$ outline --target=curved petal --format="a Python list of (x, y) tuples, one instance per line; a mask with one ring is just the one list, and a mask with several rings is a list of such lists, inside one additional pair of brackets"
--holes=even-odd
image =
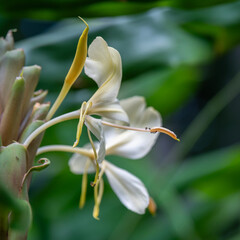
[[(119, 155), (125, 157), (132, 159), (137, 159), (143, 157), (150, 151), (156, 140), (158, 136), (158, 133), (151, 133), (139, 132), (127, 130), (123, 130), (104, 126), (107, 154)], [(146, 108), (146, 104), (144, 98), (135, 96), (121, 101), (119, 102), (128, 115), (130, 124), (130, 126), (140, 128), (161, 126), (161, 119), (160, 115), (156, 110), (151, 107)]]
[(90, 162), (87, 172), (90, 173), (91, 173), (95, 172), (95, 168), (93, 164), (92, 163), (91, 159), (85, 156), (76, 153), (74, 154), (73, 154), (68, 163), (70, 168), (70, 171), (75, 174), (83, 174), (85, 171), (85, 167), (88, 162)]
[(116, 102), (108, 103), (101, 103), (94, 106), (96, 107), (91, 107), (88, 112), (89, 115), (94, 114), (107, 118), (116, 120), (128, 123), (129, 121), (128, 117), (126, 113), (120, 105), (118, 100), (114, 101)]
[(105, 172), (109, 182), (113, 190), (123, 204), (124, 205), (130, 210), (139, 214), (143, 214), (148, 206), (149, 202), (149, 195), (143, 183), (137, 177), (122, 169), (117, 167), (110, 163), (106, 161), (103, 162), (105, 168)]
[(113, 48), (109, 47), (105, 41), (101, 37), (97, 37), (92, 43), (89, 47), (88, 53), (89, 57), (86, 59), (85, 66), (85, 73), (91, 78), (98, 84), (99, 88), (91, 98), (89, 101), (91, 101), (94, 108), (94, 105), (99, 103), (114, 102), (118, 94), (121, 82), (122, 74), (122, 67), (121, 58), (119, 52)]

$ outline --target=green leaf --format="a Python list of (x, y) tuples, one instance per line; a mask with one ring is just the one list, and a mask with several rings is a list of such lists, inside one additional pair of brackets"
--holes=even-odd
[(65, 0), (61, 0), (61, 6), (57, 0), (52, 0), (51, 2), (44, 0), (34, 4), (29, 0), (22, 0), (21, 4), (17, 1), (9, 2), (4, 2), (1, 6), (0, 11), (3, 16), (23, 18), (23, 17), (28, 18), (49, 20), (50, 19), (58, 19), (80, 15), (83, 17), (94, 17), (98, 16), (103, 17), (108, 16), (123, 15), (134, 14), (142, 12), (158, 6), (168, 6), (180, 8), (191, 9), (202, 8), (232, 2), (236, 2), (236, 0), (204, 0), (206, 1), (198, 0), (193, 1), (185, 0), (179, 0), (157, 1), (158, 0), (144, 1), (139, 0), (133, 1), (102, 1), (104, 2), (93, 1), (79, 0), (81, 1), (73, 0), (69, 1)]
[[(186, 160), (182, 165), (176, 172), (174, 176), (171, 180), (171, 184), (180, 188), (184, 188), (188, 186), (201, 186), (202, 183), (205, 187), (204, 190), (213, 196), (217, 193), (221, 194), (226, 195), (226, 191), (224, 193), (220, 190), (224, 187), (220, 184), (224, 184), (222, 181), (226, 181), (226, 184), (228, 184), (228, 179), (234, 186), (227, 186), (231, 189), (225, 188), (231, 191), (232, 187), (236, 190), (238, 183), (233, 184), (236, 179), (236, 174), (240, 169), (239, 165), (240, 155), (239, 144), (228, 148), (208, 153)], [(222, 180), (219, 184), (215, 184), (215, 181)], [(211, 191), (208, 191), (208, 185), (211, 189)]]

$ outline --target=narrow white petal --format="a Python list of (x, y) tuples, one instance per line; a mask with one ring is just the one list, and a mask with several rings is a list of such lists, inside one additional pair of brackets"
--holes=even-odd
[(122, 169), (117, 167), (110, 163), (106, 161), (103, 162), (105, 168), (105, 172), (111, 186), (113, 190), (123, 204), (124, 205), (130, 210), (139, 214), (143, 214), (148, 206), (149, 202), (149, 195), (143, 183), (137, 177)]
[(91, 161), (91, 159), (85, 156), (76, 153), (74, 154), (73, 154), (68, 163), (70, 168), (70, 171), (74, 173), (75, 174), (82, 174), (86, 171), (85, 170), (86, 163), (90, 161), (89, 167), (87, 172), (90, 173), (91, 173), (95, 172), (95, 168)]
[(101, 123), (101, 121), (102, 120), (98, 119), (88, 116), (86, 116), (85, 121), (85, 123), (89, 130), (96, 136), (99, 141), (98, 153), (98, 157), (97, 159), (98, 163), (100, 163), (104, 160), (105, 156), (105, 141), (103, 127)]
[(88, 56), (90, 56), (86, 59), (85, 66), (85, 73), (97, 83), (99, 88), (108, 78), (110, 74), (111, 75), (113, 71), (113, 64), (111, 56), (106, 42), (103, 38), (99, 37), (97, 37), (90, 45), (88, 51)]
[(121, 82), (122, 74), (122, 69), (121, 58), (119, 52), (113, 48), (109, 47), (105, 41), (101, 37), (97, 37), (92, 43), (89, 47), (88, 53), (89, 57), (86, 59), (85, 66), (85, 73), (91, 78), (98, 84), (99, 88), (91, 98), (90, 100), (94, 106), (95, 104), (102, 103), (114, 102), (116, 100), (119, 90)]
[[(150, 151), (154, 144), (159, 134), (157, 133), (151, 133), (139, 132), (128, 130), (121, 130), (113, 128), (106, 126), (104, 126), (107, 154), (119, 155), (125, 157), (132, 159), (137, 159), (143, 157)], [(161, 119), (160, 115), (156, 110), (151, 107), (146, 108), (146, 104), (144, 98), (140, 97), (133, 97), (119, 102), (128, 115), (129, 117), (130, 126), (142, 128), (151, 127), (161, 126)]]

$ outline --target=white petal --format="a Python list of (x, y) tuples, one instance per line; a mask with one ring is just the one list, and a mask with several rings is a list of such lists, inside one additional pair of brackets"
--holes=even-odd
[(98, 160), (97, 158), (98, 163), (100, 163), (104, 160), (105, 156), (105, 141), (103, 127), (101, 123), (101, 121), (102, 120), (98, 119), (88, 116), (86, 116), (85, 121), (85, 123), (89, 130), (96, 136), (99, 141), (98, 154)]
[(114, 101), (116, 102), (108, 103), (102, 103), (95, 105), (95, 107), (90, 108), (90, 110), (88, 112), (89, 115), (94, 114), (99, 115), (103, 117), (120, 121), (128, 123), (128, 117), (126, 113), (121, 106), (118, 100)]
[[(151, 133), (139, 132), (127, 130), (121, 130), (114, 128), (104, 126), (107, 154), (119, 155), (125, 157), (132, 159), (135, 159), (143, 157), (149, 152), (155, 143), (159, 133)], [(161, 126), (161, 119), (160, 115), (156, 110), (151, 107), (146, 108), (146, 104), (144, 98), (140, 97), (132, 97), (119, 102), (123, 108), (127, 113), (129, 117), (130, 126), (140, 128)]]
[(99, 88), (91, 98), (90, 100), (94, 105), (99, 103), (114, 102), (118, 94), (121, 82), (122, 74), (122, 67), (120, 53), (119, 55), (118, 51), (108, 46), (106, 42), (100, 37), (97, 37), (92, 43), (89, 47), (88, 53), (89, 57), (86, 59), (85, 66), (85, 73), (91, 78), (95, 80), (99, 87)]
[(143, 125), (143, 123), (141, 121), (143, 117), (144, 112), (146, 108), (146, 102), (144, 98), (145, 97), (138, 96), (134, 96), (120, 101), (120, 104), (124, 110), (127, 114), (128, 115), (131, 126), (138, 127), (142, 127)]
[(85, 167), (87, 162), (90, 163), (89, 166), (88, 171), (86, 172), (91, 173), (95, 172), (95, 169), (93, 164), (92, 163), (91, 159), (85, 156), (76, 153), (74, 154), (73, 154), (68, 163), (71, 171), (72, 172), (75, 174), (83, 174), (85, 171)]
[(124, 205), (130, 210), (139, 214), (143, 214), (148, 206), (149, 202), (149, 195), (144, 185), (137, 177), (122, 169), (117, 167), (112, 164), (108, 162), (104, 161), (103, 163), (105, 167), (105, 172), (109, 182), (113, 190), (123, 204)]
[(113, 71), (113, 64), (111, 56), (106, 42), (103, 38), (99, 37), (97, 37), (90, 45), (88, 51), (88, 56), (89, 56), (86, 60), (85, 67), (85, 71), (86, 75), (87, 75), (94, 80), (95, 80), (99, 87), (103, 84), (108, 77)]

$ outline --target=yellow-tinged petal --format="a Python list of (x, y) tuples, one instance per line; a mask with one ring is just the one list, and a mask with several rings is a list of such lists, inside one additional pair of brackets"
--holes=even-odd
[(85, 118), (89, 108), (93, 105), (92, 104), (91, 102), (83, 102), (82, 107), (81, 105), (80, 113), (79, 122), (77, 127), (76, 140), (73, 145), (73, 147), (76, 147), (78, 144), (81, 136), (82, 130), (84, 124)]
[(79, 39), (75, 55), (74, 59), (67, 75), (65, 79), (65, 82), (70, 85), (72, 85), (75, 81), (82, 71), (87, 55), (87, 42), (89, 27), (87, 23), (80, 17), (79, 18), (85, 23), (86, 27), (83, 32), (80, 38)]
[(50, 120), (64, 99), (71, 87), (78, 77), (82, 71), (87, 55), (87, 42), (89, 27), (87, 23), (82, 19), (82, 18), (78, 17), (85, 23), (86, 27), (83, 32), (79, 39), (74, 59), (73, 60), (72, 64), (65, 79), (64, 84), (59, 95), (51, 109), (48, 114), (46, 118), (47, 121)]

